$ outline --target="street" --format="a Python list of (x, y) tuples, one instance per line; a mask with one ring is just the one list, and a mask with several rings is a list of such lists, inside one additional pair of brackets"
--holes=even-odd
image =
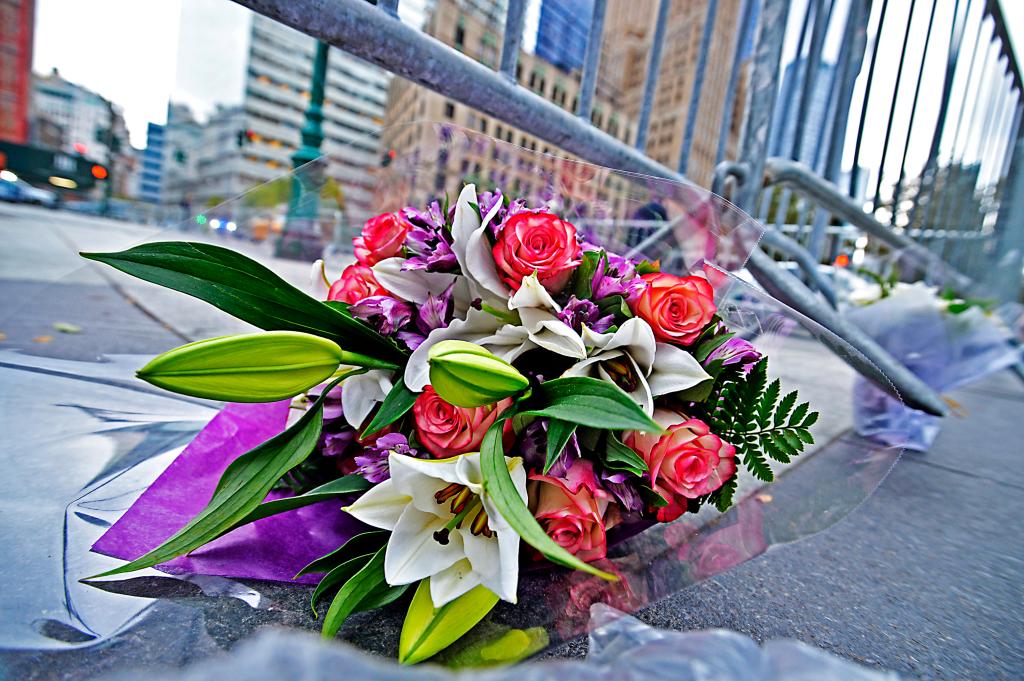
[[(1024, 598), (1020, 586), (1024, 569), (1024, 540), (1013, 530), (1024, 511), (1024, 472), (1019, 468), (1020, 439), (1013, 416), (1024, 413), (1024, 387), (1008, 371), (953, 394), (965, 416), (949, 418), (934, 448), (928, 454), (906, 453), (872, 498), (838, 525), (793, 545), (774, 547), (764, 555), (640, 611), (639, 617), (650, 624), (682, 630), (726, 627), (763, 640), (794, 637), (854, 660), (916, 677), (1010, 679), (1024, 676)], [(89, 362), (111, 354), (151, 355), (190, 340), (243, 330), (244, 326), (206, 305), (79, 259), (77, 250), (118, 250), (157, 234), (153, 228), (0, 203), (0, 333), (0, 350)], [(819, 349), (812, 366), (800, 369), (800, 361), (786, 367), (806, 395), (829, 410), (826, 440), (849, 427), (848, 394), (836, 394), (836, 383), (814, 386), (814, 376), (845, 371), (845, 366)], [(266, 248), (233, 240), (225, 244), (258, 257), (298, 287), (306, 287), (308, 264), (268, 259)], [(779, 484), (815, 487), (813, 468), (797, 468)], [(367, 636), (395, 636), (372, 627), (346, 635), (373, 649)], [(572, 641), (552, 654), (582, 655), (584, 643)], [(166, 239), (197, 238), (197, 233), (169, 232)]]

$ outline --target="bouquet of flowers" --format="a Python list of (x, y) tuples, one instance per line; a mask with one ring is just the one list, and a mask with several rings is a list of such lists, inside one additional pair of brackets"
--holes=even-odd
[(117, 253), (83, 254), (134, 276), (194, 296), (264, 330), (258, 333), (221, 337), (188, 344), (158, 356), (137, 372), (144, 381), (176, 393), (237, 403), (284, 403), (291, 415), (288, 427), (231, 461), (204, 509), (158, 546), (98, 578), (161, 565), (255, 521), (332, 499), (338, 512), (362, 522), (364, 530), (302, 569), (300, 575), (321, 574), (312, 602), (336, 589), (323, 621), (323, 636), (333, 637), (350, 614), (394, 603), (413, 585), (398, 655), (403, 664), (425, 660), (463, 636), (501, 600), (515, 603), (522, 569), (545, 562), (615, 581), (616, 573), (604, 563), (610, 542), (656, 523), (667, 523), (709, 505), (723, 512), (731, 506), (741, 468), (762, 482), (773, 477), (769, 459), (785, 464), (814, 442), (810, 430), (819, 415), (767, 376), (767, 358), (723, 323), (714, 300), (724, 273), (708, 263), (687, 277), (660, 271), (658, 262), (638, 261), (603, 250), (550, 209), (466, 184), (453, 206), (436, 200), (423, 210), (407, 208), (370, 219), (354, 242), (356, 261), (331, 282), (320, 262), (314, 268), (314, 296), (298, 291), (263, 266), (231, 250), (203, 243), (156, 242)]
[[(1012, 334), (990, 310), (991, 300), (958, 298), (952, 291), (942, 291), (923, 282), (910, 284), (898, 281), (896, 274), (883, 278), (869, 272), (863, 272), (875, 282), (850, 301), (857, 306), (848, 313), (850, 319), (930, 386), (939, 391), (947, 391), (1011, 366), (1022, 358), (1020, 350), (1012, 345)], [(859, 377), (854, 386), (854, 425), (861, 435), (889, 445), (926, 452), (939, 434), (941, 419), (907, 407), (900, 401)]]

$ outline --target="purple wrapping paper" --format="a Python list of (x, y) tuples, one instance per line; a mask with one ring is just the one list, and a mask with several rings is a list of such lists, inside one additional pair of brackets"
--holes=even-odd
[[(282, 431), (287, 419), (289, 403), (285, 401), (269, 404), (230, 404), (215, 417), (110, 529), (91, 548), (98, 553), (126, 560), (134, 559), (161, 544), (204, 508), (210, 499), (222, 473), (235, 458)], [(335, 549), (365, 527), (340, 510), (340, 501), (326, 501), (263, 519), (237, 529), (187, 555), (158, 566), (160, 570), (174, 574), (191, 573), (288, 582), (307, 563)], [(301, 583), (317, 583), (321, 576), (307, 575), (294, 581)], [(289, 495), (272, 491), (267, 500)]]

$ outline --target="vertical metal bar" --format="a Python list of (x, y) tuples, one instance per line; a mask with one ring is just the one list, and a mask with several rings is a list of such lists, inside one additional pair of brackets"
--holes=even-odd
[(646, 145), (651, 110), (659, 72), (668, 16), (671, 0), (659, 0), (659, 5), (652, 45), (647, 65), (647, 70), (644, 93), (638, 123), (635, 147), (643, 152)]
[(718, 0), (708, 0), (707, 8), (695, 72), (694, 81), (689, 103), (678, 167), (680, 173), (685, 175), (687, 168), (694, 131), (698, 114), (711, 39), (714, 29)]
[(742, 55), (743, 50), (748, 40), (753, 21), (754, 8), (758, 0), (743, 0), (740, 23), (737, 29), (735, 46), (722, 116), (715, 162), (716, 168), (724, 159), (731, 125)]
[(999, 176), (1001, 180), (1006, 177), (1009, 170), (1009, 166), (1013, 156), (1013, 149), (1022, 124), (1022, 118), (1024, 118), (1024, 103), (1021, 90), (1017, 90), (1017, 102), (1013, 119), (1009, 132), (1007, 148), (1004, 150), (1000, 166), (1001, 170)]
[(957, 0), (954, 9), (953, 19), (951, 24), (950, 47), (947, 57), (947, 62), (940, 106), (926, 163), (923, 177), (934, 171), (938, 156), (940, 144), (945, 131), (945, 123), (952, 91), (952, 87), (967, 22), (972, 8), (973, 0), (967, 0), (963, 18), (958, 21), (958, 15), (959, 0)]
[(989, 290), (1003, 300), (1018, 301), (1021, 288), (1021, 273), (1024, 266), (1024, 138), (1019, 127), (1005, 185), (1003, 199), (995, 226), (998, 260), (992, 267), (987, 268), (988, 275), (986, 278)]
[(500, 72), (512, 81), (516, 83), (516, 66), (518, 61), (525, 17), (526, 0), (508, 0), (508, 7), (506, 17), (500, 65)]
[(746, 181), (741, 184), (735, 196), (736, 206), (750, 213), (761, 186), (767, 149), (768, 136), (775, 104), (784, 36), (790, 0), (764, 0), (751, 71), (751, 84), (745, 108), (746, 114), (739, 156), (747, 167)]
[(904, 70), (905, 60), (913, 18), (916, 0), (911, 0), (906, 27), (903, 40), (901, 54), (897, 71), (897, 77), (892, 97), (889, 114), (886, 125), (886, 133), (884, 137), (881, 160), (880, 160), (873, 201), (873, 210), (877, 211), (881, 200), (880, 193), (883, 180), (886, 158), (888, 154), (888, 148), (891, 138), (892, 122), (895, 115), (900, 87)]
[(982, 169), (985, 173), (986, 181), (994, 184), (998, 179), (998, 163), (996, 159), (999, 144), (1006, 126), (1007, 115), (1012, 116), (1013, 110), (1012, 93), (1012, 79), (1005, 74), (1001, 79), (1002, 87), (998, 97), (999, 103), (990, 134), (981, 152), (981, 159)]
[[(844, 39), (845, 59), (841, 59), (836, 71), (840, 81), (837, 96), (831, 135), (825, 160), (824, 175), (826, 180), (835, 183), (841, 170), (842, 157), (845, 144), (850, 105), (856, 80), (861, 68), (866, 47), (866, 36), (869, 17), (869, 0), (851, 0)], [(815, 221), (808, 247), (813, 257), (820, 260), (824, 251), (826, 231), (830, 215), (821, 208), (815, 216)]]
[[(902, 154), (897, 182), (893, 191), (893, 209), (889, 224), (895, 223), (896, 215), (899, 209), (900, 197), (903, 187), (903, 183), (906, 177), (906, 161), (914, 129), (914, 125), (927, 57), (930, 45), (936, 9), (938, 0), (933, 0), (929, 16), (929, 20), (916, 83), (910, 112), (910, 116)], [(919, 187), (919, 191), (923, 188)]]
[[(785, 139), (788, 122), (790, 118), (790, 111), (793, 98), (791, 92), (786, 92), (787, 96), (783, 97), (782, 107), (776, 114), (771, 129), (771, 137), (768, 155), (777, 156), (781, 154)], [(803, 63), (801, 59), (808, 37), (811, 19), (813, 12), (813, 1), (808, 0), (805, 9), (801, 29), (797, 43), (797, 52), (792, 64), (793, 68), (791, 85), (794, 91), (801, 86)]]
[(379, 0), (379, 6), (389, 15), (395, 18), (398, 18), (398, 14), (399, 0)]
[(802, 161), (804, 128), (809, 117), (810, 103), (814, 93), (821, 61), (821, 56), (835, 0), (829, 0), (827, 12), (824, 7), (826, 0), (818, 0), (816, 8), (814, 25), (806, 62), (804, 76), (797, 117), (795, 125), (791, 156), (793, 160)]
[(589, 120), (591, 115), (596, 85), (607, 0), (595, 0), (587, 42), (577, 116)]
[(871, 61), (867, 77), (859, 120), (849, 186), (849, 196), (855, 196), (857, 192), (857, 185), (861, 147), (864, 135), (866, 116), (872, 91), (872, 86), (878, 59), (878, 53), (889, 0), (883, 0), (880, 11), (878, 27), (875, 32)]

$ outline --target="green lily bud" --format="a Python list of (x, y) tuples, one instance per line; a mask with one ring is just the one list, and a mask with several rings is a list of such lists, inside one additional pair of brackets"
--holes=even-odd
[(434, 607), (430, 595), (429, 578), (421, 580), (409, 606), (400, 636), (398, 659), (401, 664), (411, 665), (426, 660), (458, 640), (478, 623), (492, 610), (499, 600), (498, 596), (482, 585), (476, 587), (438, 609)]
[(507, 362), (494, 355), (479, 345), (460, 340), (444, 340), (431, 347), (428, 356), (430, 367), (430, 383), (441, 398), (453, 405), (470, 408), (488, 405), (521, 392), (529, 386), (528, 379)]
[(170, 391), (191, 396), (235, 402), (270, 402), (290, 398), (325, 381), (336, 372), (345, 354), (335, 342), (313, 335), (287, 331), (272, 331), (259, 333), (226, 336), (194, 342), (171, 350), (158, 356), (137, 372), (138, 377), (152, 384)]

